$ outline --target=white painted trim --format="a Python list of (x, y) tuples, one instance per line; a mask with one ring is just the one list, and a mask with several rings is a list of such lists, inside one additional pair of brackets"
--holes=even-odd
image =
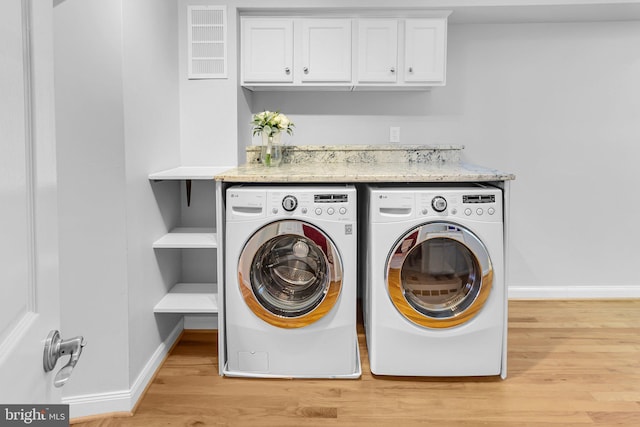
[(130, 412), (133, 407), (131, 404), (131, 393), (128, 389), (119, 391), (67, 397), (62, 397), (62, 404), (70, 404), (70, 417), (71, 419), (93, 415), (118, 412)]
[(10, 353), (14, 351), (17, 345), (19, 345), (21, 339), (37, 320), (38, 315), (31, 311), (29, 311), (21, 316), (19, 320), (14, 324), (10, 322), (7, 329), (9, 333), (5, 334), (0, 334), (0, 364), (7, 358), (9, 357)]
[(130, 410), (133, 409), (144, 392), (147, 386), (153, 378), (156, 372), (164, 361), (166, 356), (169, 352), (174, 344), (180, 336), (181, 333), (184, 328), (184, 321), (181, 319), (176, 326), (162, 344), (158, 347), (132, 385), (130, 393), (132, 397)]
[(170, 350), (179, 337), (184, 327), (182, 319), (169, 335), (158, 347), (150, 358), (141, 372), (138, 376), (129, 390), (124, 390), (85, 395), (63, 397), (62, 403), (70, 405), (70, 419), (101, 414), (120, 412), (131, 412), (135, 406), (167, 355)]
[(227, 185), (223, 185), (222, 181), (217, 180), (215, 185), (216, 203), (216, 229), (218, 233), (217, 267), (218, 299), (218, 317), (217, 321), (218, 333), (218, 373), (222, 376), (227, 363), (226, 356), (225, 319), (225, 285), (224, 287), (226, 270), (225, 253), (226, 189)]
[(640, 286), (630, 285), (592, 286), (568, 285), (570, 286), (508, 286), (508, 295), (509, 299), (600, 299), (623, 298), (640, 298)]

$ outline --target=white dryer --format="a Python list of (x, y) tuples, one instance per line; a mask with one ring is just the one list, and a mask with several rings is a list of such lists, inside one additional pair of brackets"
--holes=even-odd
[(225, 314), (226, 364), (223, 374), (230, 376), (311, 378), (359, 378), (361, 373), (356, 327), (357, 212), (356, 193), (354, 186), (336, 186), (233, 186), (226, 191)]
[(458, 187), (441, 184), (437, 186), (405, 187), (368, 187), (366, 192), (367, 216), (367, 244), (363, 258), (366, 263), (366, 280), (363, 299), (364, 319), (371, 372), (381, 375), (416, 376), (506, 376), (507, 298), (504, 275), (503, 208), (502, 192), (499, 188), (477, 185)]

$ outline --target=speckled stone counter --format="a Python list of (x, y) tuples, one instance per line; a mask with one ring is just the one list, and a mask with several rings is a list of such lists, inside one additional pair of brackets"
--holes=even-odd
[(261, 182), (265, 183), (304, 182), (328, 183), (333, 182), (478, 182), (512, 180), (514, 175), (491, 169), (463, 163), (436, 165), (417, 163), (331, 163), (322, 165), (317, 163), (295, 164), (291, 163), (269, 168), (254, 164), (241, 166), (216, 175), (215, 179), (228, 182)]
[(260, 146), (247, 148), (247, 163), (216, 175), (215, 180), (226, 182), (279, 183), (309, 183), (404, 182), (481, 182), (514, 180), (514, 175), (496, 170), (460, 162), (461, 146), (382, 146), (296, 147), (290, 151), (288, 162), (286, 157), (278, 167), (266, 167), (256, 160)]
[[(332, 163), (414, 163), (433, 164), (456, 163), (460, 161), (460, 153), (464, 146), (450, 145), (355, 145), (293, 146), (283, 145), (283, 164)], [(251, 146), (246, 148), (246, 164), (260, 164), (260, 154), (261, 146)]]

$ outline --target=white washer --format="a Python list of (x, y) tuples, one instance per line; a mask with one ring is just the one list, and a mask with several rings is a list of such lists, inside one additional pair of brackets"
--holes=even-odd
[(365, 196), (367, 208), (367, 244), (363, 256), (366, 279), (363, 308), (370, 367), (373, 374), (407, 376), (506, 376), (507, 298), (504, 276), (503, 197), (500, 188), (477, 185), (458, 187), (442, 184), (438, 186), (404, 187), (368, 187)]
[(226, 193), (225, 323), (226, 355), (227, 362), (223, 374), (231, 376), (313, 378), (359, 378), (361, 373), (356, 327), (357, 201), (354, 186), (237, 186), (229, 188)]

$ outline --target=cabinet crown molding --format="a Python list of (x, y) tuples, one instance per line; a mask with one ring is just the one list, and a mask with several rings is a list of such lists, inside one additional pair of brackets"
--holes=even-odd
[(354, 19), (361, 18), (393, 18), (397, 19), (412, 18), (448, 18), (451, 14), (453, 10), (447, 9), (417, 8), (384, 9), (370, 8), (293, 8), (289, 9), (279, 8), (278, 9), (256, 8), (247, 9), (239, 8), (238, 12), (241, 17), (298, 18), (350, 18)]

